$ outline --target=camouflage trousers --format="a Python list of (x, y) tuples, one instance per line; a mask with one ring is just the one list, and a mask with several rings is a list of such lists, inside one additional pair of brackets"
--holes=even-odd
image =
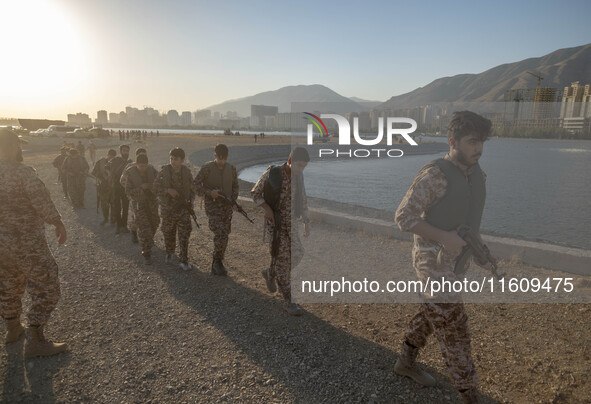
[(110, 188), (105, 180), (97, 185), (96, 189), (100, 199), (100, 205), (104, 221), (106, 222), (109, 221), (109, 217), (111, 204), (111, 192)]
[[(438, 296), (436, 301), (425, 297), (425, 302), (421, 304), (418, 311), (409, 323), (405, 331), (405, 341), (414, 346), (420, 348), (424, 347), (429, 336), (433, 333), (437, 339), (446, 365), (450, 374), (454, 386), (459, 390), (475, 388), (478, 382), (477, 374), (471, 353), (471, 341), (467, 316), (464, 305), (458, 296)], [(443, 277), (452, 281), (456, 279), (451, 261), (444, 261), (443, 266), (437, 267), (436, 252), (421, 252), (415, 248), (413, 255), (414, 264), (419, 280), (425, 282), (425, 278), (437, 279)], [(441, 304), (441, 300), (449, 301)]]
[(3, 318), (19, 318), (22, 312), (22, 297), (26, 289), (31, 299), (31, 306), (27, 315), (29, 324), (38, 325), (46, 324), (60, 297), (60, 290), (58, 276), (58, 267), (48, 247), (43, 230), (36, 232), (30, 233), (25, 237), (14, 239), (0, 235), (0, 288), (0, 313)]
[(68, 198), (68, 191), (67, 174), (63, 173), (60, 173), (60, 178), (62, 186), (62, 189), (65, 197)]
[(213, 243), (214, 241), (213, 259), (222, 260), (224, 259), (226, 249), (231, 231), (231, 223), (233, 211), (232, 207), (228, 204), (223, 204), (215, 203), (210, 205), (206, 203), (206, 212), (209, 222), (209, 229), (213, 232), (214, 236)]
[(142, 248), (142, 254), (148, 256), (151, 254), (151, 250), (154, 244), (154, 236), (160, 223), (160, 218), (158, 212), (158, 205), (155, 200), (149, 203), (139, 204), (133, 200), (131, 203), (131, 210), (135, 219), (136, 228), (139, 241)]
[(74, 207), (79, 207), (83, 206), (84, 202), (85, 184), (86, 177), (82, 175), (78, 175), (74, 176), (68, 176), (67, 182), (68, 194), (71, 200)]
[(179, 260), (182, 262), (188, 262), (188, 245), (190, 236), (192, 229), (191, 217), (188, 211), (184, 209), (176, 209), (169, 206), (161, 205), (161, 216), (162, 220), (161, 229), (164, 237), (166, 252), (168, 254), (174, 254), (176, 247), (176, 237), (178, 232), (179, 250)]
[(129, 200), (122, 187), (117, 185), (112, 188), (112, 192), (111, 207), (113, 214), (114, 218), (118, 228), (123, 228), (127, 227), (128, 216), (129, 206)]
[[(278, 252), (275, 261), (275, 265), (270, 267), (270, 276), (276, 278), (278, 289), (286, 301), (291, 301), (291, 270), (297, 266), (301, 261), (304, 255), (304, 250), (300, 240), (297, 227), (295, 225), (293, 232), (283, 230), (279, 232), (278, 243)], [(272, 255), (272, 241), (271, 239), (270, 250)]]

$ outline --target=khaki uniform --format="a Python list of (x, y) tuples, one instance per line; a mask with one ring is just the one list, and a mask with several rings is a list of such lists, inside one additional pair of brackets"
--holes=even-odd
[[(193, 177), (189, 169), (183, 165), (179, 173), (174, 172), (171, 165), (164, 165), (158, 174), (154, 183), (154, 191), (157, 195), (160, 206), (160, 210), (162, 221), (161, 230), (163, 234), (165, 243), (166, 253), (170, 255), (174, 254), (176, 246), (176, 237), (178, 232), (179, 248), (179, 260), (184, 263), (188, 263), (188, 244), (192, 228), (190, 213), (180, 204), (189, 202), (193, 206), (195, 194), (193, 188)], [(179, 198), (175, 199), (170, 196), (166, 190), (172, 188), (181, 194)]]
[(32, 303), (28, 315), (29, 324), (42, 325), (47, 322), (60, 297), (57, 265), (49, 249), (45, 236), (44, 223), (57, 224), (62, 218), (55, 207), (44, 184), (33, 169), (21, 163), (0, 161), (0, 313), (3, 318), (20, 317), (22, 310), (21, 298), (26, 288), (31, 298)]
[(136, 165), (126, 170), (127, 176), (125, 183), (125, 189), (127, 195), (131, 201), (130, 205), (135, 219), (135, 223), (137, 227), (138, 237), (142, 247), (142, 254), (145, 256), (150, 256), (154, 241), (153, 239), (160, 222), (156, 197), (152, 190), (147, 190), (140, 188), (144, 184), (153, 184), (158, 173), (154, 167), (149, 165), (147, 171), (142, 175)]
[(68, 194), (74, 207), (82, 207), (84, 204), (84, 196), (86, 185), (86, 176), (89, 170), (89, 166), (85, 158), (80, 155), (75, 155), (73, 156), (68, 156), (64, 161), (62, 167), (63, 174), (67, 177)]
[[(405, 331), (405, 341), (418, 348), (424, 347), (430, 334), (434, 333), (439, 343), (440, 349), (454, 385), (459, 390), (475, 388), (478, 380), (471, 352), (471, 343), (467, 317), (463, 303), (459, 295), (448, 294), (435, 296), (422, 296), (424, 300), (419, 309), (408, 325)], [(426, 214), (446, 194), (447, 178), (438, 166), (431, 166), (418, 174), (396, 211), (395, 220), (401, 231), (408, 231), (425, 218)], [(437, 265), (437, 255), (441, 246), (435, 241), (426, 239), (415, 234), (412, 254), (413, 264), (419, 280), (424, 283), (429, 279), (436, 280), (443, 278), (452, 282), (458, 279), (454, 271), (454, 257), (444, 253), (441, 265)], [(444, 299), (449, 303), (436, 303)]]
[[(228, 163), (220, 170), (214, 160), (203, 165), (195, 179), (195, 184), (198, 195), (204, 196), (204, 201), (205, 209), (209, 222), (209, 227), (214, 235), (214, 244), (213, 259), (223, 261), (229, 238), (231, 231), (231, 223), (233, 212), (232, 206), (228, 201), (221, 197), (219, 197), (215, 200), (210, 196), (211, 190), (216, 189), (221, 190), (227, 196), (234, 200), (238, 197), (239, 190), (239, 186), (236, 168)], [(232, 180), (226, 186), (221, 180), (225, 175)]]
[[(304, 254), (304, 250), (299, 237), (298, 222), (292, 229), (292, 216), (295, 216), (292, 210), (292, 185), (290, 176), (286, 172), (287, 163), (281, 166), (282, 181), (279, 202), (279, 212), (281, 219), (281, 228), (278, 235), (278, 252), (275, 261), (275, 265), (270, 267), (270, 276), (276, 278), (279, 291), (286, 300), (291, 301), (291, 270), (297, 266), (301, 261)], [(251, 193), (254, 203), (258, 206), (265, 202), (264, 197), (264, 186), (269, 177), (271, 166), (262, 175), (252, 189)], [(270, 253), (273, 254), (272, 247), (272, 241), (273, 227), (268, 221), (265, 225), (266, 237), (269, 241)], [(303, 211), (302, 216), (308, 216), (307, 200), (304, 188), (303, 190)]]

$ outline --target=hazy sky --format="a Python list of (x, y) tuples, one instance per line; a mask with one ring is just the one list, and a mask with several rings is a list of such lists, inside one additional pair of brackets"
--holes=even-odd
[(382, 101), (424, 85), (440, 77), (466, 73), (478, 73), (500, 64), (541, 56), (557, 49), (578, 46), (591, 42), (591, 25), (587, 21), (591, 8), (590, 1), (362, 1), (297, 1), (97, 0), (2, 0), (0, 32), (3, 60), (0, 66), (0, 117), (19, 117), (65, 119), (67, 113), (86, 112), (95, 120), (97, 109), (119, 112), (129, 105), (137, 107), (150, 106), (162, 111), (172, 109), (193, 111), (227, 100), (298, 84), (323, 84), (342, 95)]

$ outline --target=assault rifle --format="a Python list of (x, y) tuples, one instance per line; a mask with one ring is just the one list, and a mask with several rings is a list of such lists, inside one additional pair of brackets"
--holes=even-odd
[[(236, 200), (231, 198), (221, 191), (217, 190), (218, 194), (227, 202), (232, 206), (236, 206), (237, 207), (237, 211), (245, 217), (250, 223), (254, 224), (254, 220), (250, 218), (246, 212), (242, 207), (242, 206), (238, 204)], [(213, 191), (212, 189), (205, 187), (203, 188), (209, 191)]]
[(469, 260), (473, 255), (479, 264), (484, 265), (489, 262), (492, 267), (492, 273), (498, 281), (505, 276), (505, 273), (499, 274), (497, 271), (498, 268), (496, 260), (492, 256), (488, 248), (467, 225), (463, 225), (458, 228), (457, 233), (467, 244), (463, 248), (461, 254), (456, 258), (456, 262), (454, 270), (455, 273), (461, 275), (465, 273), (467, 264)]
[(176, 206), (181, 208), (182, 209), (186, 209), (189, 213), (195, 224), (199, 230), (200, 226), (197, 221), (196, 213), (195, 212), (191, 202), (187, 200), (181, 199), (176, 202)]

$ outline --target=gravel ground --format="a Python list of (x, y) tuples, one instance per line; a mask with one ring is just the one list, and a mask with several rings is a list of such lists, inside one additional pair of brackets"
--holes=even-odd
[[(50, 228), (46, 232), (60, 269), (62, 298), (47, 328), (48, 337), (70, 343), (70, 352), (53, 357), (23, 360), (23, 340), (0, 351), (0, 396), (3, 402), (179, 402), (274, 402), (457, 403), (460, 399), (450, 383), (436, 342), (432, 339), (419, 359), (438, 381), (438, 387), (423, 388), (392, 373), (405, 325), (418, 307), (412, 304), (303, 304), (306, 314), (298, 319), (285, 315), (279, 298), (268, 293), (258, 271), (268, 263), (268, 250), (261, 242), (261, 213), (246, 208), (257, 223), (254, 227), (239, 215), (235, 215), (226, 259), (230, 272), (226, 279), (209, 275), (212, 235), (207, 228), (204, 210), (196, 210), (202, 230), (194, 229), (190, 244), (190, 262), (197, 268), (189, 273), (165, 264), (161, 232), (157, 233), (153, 267), (144, 266), (138, 245), (132, 245), (128, 236), (114, 237), (114, 226), (101, 227), (94, 206), (95, 193), (90, 179), (87, 186), (86, 209), (74, 212), (63, 198), (51, 163), (54, 153), (44, 153), (41, 144), (31, 145), (25, 163), (35, 166), (50, 190), (68, 230), (68, 242), (59, 248)], [(591, 304), (471, 304), (467, 305), (473, 339), (473, 354), (480, 377), (480, 389), (484, 403), (591, 403), (590, 360)], [(167, 162), (166, 149), (179, 144), (187, 151), (213, 147), (219, 141), (238, 146), (252, 144), (252, 139), (211, 135), (189, 138), (167, 136), (147, 140), (149, 155), (157, 165)], [(410, 243), (359, 234), (351, 235), (361, 242), (373, 243), (386, 261), (396, 256), (393, 266), (410, 266)], [(326, 243), (333, 244), (344, 236), (342, 230), (317, 223), (305, 246), (311, 257)], [(508, 271), (528, 271), (528, 265), (505, 262)], [(98, 141), (99, 156), (118, 141)], [(287, 142), (270, 136), (262, 144)], [(57, 140), (45, 140), (44, 147), (56, 148)]]

